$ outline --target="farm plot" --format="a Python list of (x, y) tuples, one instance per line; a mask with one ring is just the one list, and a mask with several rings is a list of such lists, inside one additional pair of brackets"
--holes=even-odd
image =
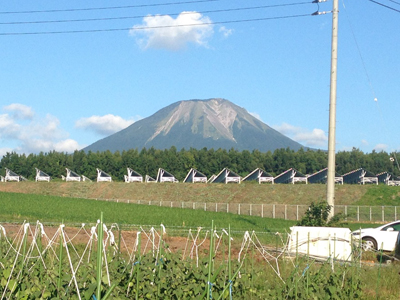
[(91, 225), (82, 224), (79, 228), (70, 228), (63, 225), (56, 227), (45, 227), (39, 222), (32, 224), (25, 223), (16, 227), (1, 225), (0, 230), (0, 299), (185, 299), (189, 298), (204, 299), (241, 299), (249, 297), (255, 299), (307, 299), (311, 298), (342, 299), (359, 298), (366, 295), (363, 289), (366, 285), (361, 278), (365, 268), (360, 264), (337, 264), (330, 260), (321, 263), (298, 255), (289, 258), (285, 253), (286, 237), (276, 234), (280, 245), (268, 246), (264, 245), (254, 232), (245, 232), (240, 238), (232, 237), (229, 229), (216, 230), (214, 226), (187, 231), (186, 237), (172, 237), (162, 224), (158, 228), (141, 226), (131, 231), (123, 231), (115, 224), (105, 225), (102, 219), (95, 224)]

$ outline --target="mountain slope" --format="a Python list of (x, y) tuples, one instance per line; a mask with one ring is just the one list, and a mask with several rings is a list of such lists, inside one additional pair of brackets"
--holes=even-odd
[(117, 150), (121, 151), (135, 148), (140, 149), (144, 148), (168, 149), (173, 145), (179, 150), (183, 148), (187, 149), (192, 148), (200, 149), (205, 147), (217, 149), (222, 148), (227, 149), (234, 148), (240, 151), (257, 149), (263, 152), (288, 147), (294, 150), (298, 150), (303, 146), (278, 132), (251, 115), (244, 109), (225, 99), (209, 99), (207, 100), (192, 100), (176, 102), (158, 111), (150, 117), (143, 119), (112, 135), (98, 141), (83, 149), (87, 151), (102, 151), (109, 150), (113, 152)]

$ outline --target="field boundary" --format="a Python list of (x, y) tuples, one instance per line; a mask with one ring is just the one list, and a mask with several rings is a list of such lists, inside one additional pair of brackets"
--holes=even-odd
[[(197, 209), (207, 211), (231, 213), (240, 215), (259, 216), (257, 217), (290, 220), (300, 220), (308, 209), (309, 205), (274, 204), (260, 204), (238, 203), (218, 203), (196, 202), (174, 201), (142, 200), (120, 199), (96, 198), (84, 198), (92, 200), (112, 202), (145, 205), (186, 209)], [(382, 223), (394, 221), (399, 218), (400, 206), (367, 206), (345, 205), (335, 205), (335, 214), (341, 213), (345, 216), (345, 220), (357, 222), (373, 222)]]

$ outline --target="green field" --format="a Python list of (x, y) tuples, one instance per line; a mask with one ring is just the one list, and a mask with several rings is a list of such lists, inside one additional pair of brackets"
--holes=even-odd
[[(69, 224), (95, 223), (103, 211), (106, 223), (116, 223), (124, 225), (149, 225), (158, 226), (163, 223), (166, 227), (193, 228), (202, 227), (209, 227), (213, 220), (217, 228), (230, 228), (240, 231), (253, 231), (267, 233), (288, 232), (290, 227), (296, 224), (296, 221), (258, 217), (219, 212), (208, 212), (201, 210), (175, 208), (143, 205), (122, 203), (46, 195), (0, 192), (0, 222), (13, 222), (22, 223), (23, 221), (32, 222), (40, 221), (44, 223), (58, 224), (62, 222)], [(353, 230), (371, 225), (369, 224), (348, 223), (343, 225)]]
[(62, 221), (66, 223), (95, 223), (102, 211), (106, 223), (132, 224), (145, 225), (155, 225), (159, 226), (161, 223), (168, 227), (209, 227), (213, 219), (215, 224), (219, 228), (227, 228), (230, 224), (232, 228), (240, 230), (271, 232), (289, 230), (289, 227), (296, 223), (293, 221), (287, 221), (280, 219), (271, 219), (224, 213), (207, 212), (200, 210), (173, 208), (91, 200), (65, 197), (25, 194), (0, 192), (0, 204), (1, 208), (0, 219), (3, 222), (22, 222), (25, 220), (31, 222), (38, 220), (42, 222), (49, 222), (58, 223)]

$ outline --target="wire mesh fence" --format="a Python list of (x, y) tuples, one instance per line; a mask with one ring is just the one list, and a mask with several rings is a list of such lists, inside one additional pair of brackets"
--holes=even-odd
[[(299, 220), (303, 217), (309, 206), (305, 205), (273, 204), (229, 203), (194, 202), (176, 201), (159, 201), (112, 199), (103, 199), (97, 198), (96, 200), (119, 202), (146, 205), (153, 205), (165, 207), (188, 209), (195, 209), (213, 212), (222, 212), (243, 215), (256, 216), (264, 218), (282, 219), (289, 220)], [(343, 205), (335, 205), (334, 210), (335, 214), (341, 213), (345, 216), (346, 220), (356, 222), (390, 222), (399, 219), (400, 206), (365, 206)]]

